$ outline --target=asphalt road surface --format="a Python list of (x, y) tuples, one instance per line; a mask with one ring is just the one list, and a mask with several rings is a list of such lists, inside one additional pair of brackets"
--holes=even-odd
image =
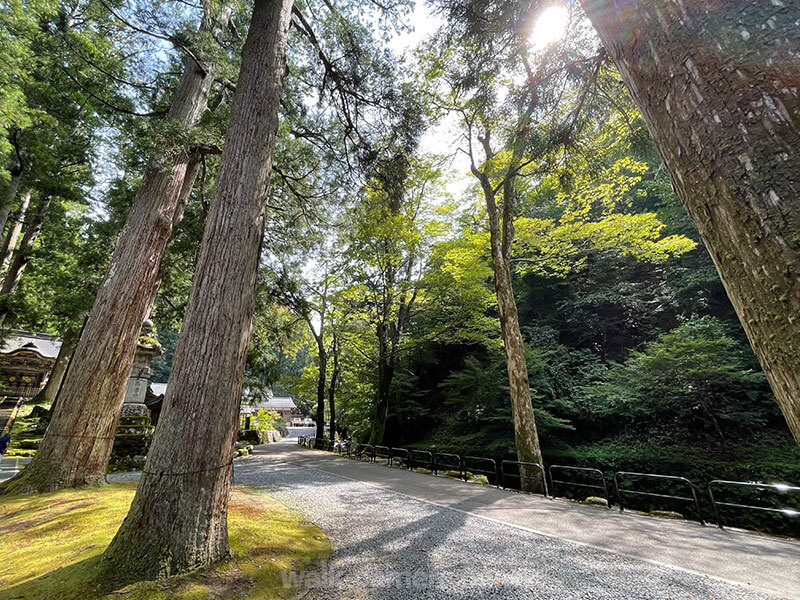
[(300, 436), (314, 436), (316, 433), (316, 428), (312, 426), (313, 427), (288, 427), (288, 435), (285, 439), (288, 441), (295, 441)]

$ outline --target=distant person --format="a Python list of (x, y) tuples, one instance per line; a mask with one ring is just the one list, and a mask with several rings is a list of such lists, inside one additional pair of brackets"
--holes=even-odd
[(8, 449), (11, 439), (10, 435), (7, 433), (0, 438), (0, 457), (4, 456)]

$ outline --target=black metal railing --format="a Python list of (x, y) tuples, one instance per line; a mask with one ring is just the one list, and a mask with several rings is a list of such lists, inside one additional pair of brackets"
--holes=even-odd
[(391, 461), (390, 466), (397, 466), (397, 461), (407, 468), (410, 468), (411, 460), (411, 454), (409, 450), (404, 448), (396, 448), (392, 447), (390, 450), (391, 454)]
[(496, 461), (490, 458), (470, 456), (464, 456), (462, 462), (464, 479), (468, 480), (467, 472), (486, 476), (490, 484), (500, 486), (500, 477)]
[[(411, 454), (410, 470), (414, 470), (415, 466), (429, 470), (432, 474), (434, 470), (434, 460), (432, 452), (424, 450), (412, 449)], [(428, 459), (424, 462), (420, 462), (420, 457), (425, 457)]]
[(339, 442), (334, 442), (333, 451), (341, 456), (345, 456), (350, 457), (351, 453), (351, 443), (348, 441), (337, 441)]
[(378, 460), (385, 460), (387, 466), (391, 466), (391, 461), (392, 461), (390, 448), (386, 446), (374, 445), (374, 462)]
[(433, 463), (434, 467), (433, 471), (434, 475), (439, 475), (440, 471), (444, 470), (446, 472), (457, 471), (460, 479), (462, 476), (462, 463), (461, 458), (458, 454), (438, 452), (433, 453)]
[[(624, 505), (623, 494), (633, 495), (654, 498), (669, 499), (686, 502), (690, 502), (694, 504), (698, 521), (702, 524), (705, 525), (700, 504), (694, 484), (689, 479), (682, 477), (620, 471), (614, 474), (614, 479), (615, 489), (619, 505), (620, 511), (624, 511)], [(621, 488), (619, 482), (620, 478), (624, 478), (645, 479), (653, 481), (669, 482), (679, 484), (687, 487), (691, 491), (691, 496), (681, 496)]]
[[(508, 478), (516, 479), (519, 483), (520, 489), (525, 490), (527, 486), (525, 482), (528, 481), (534, 482), (535, 487), (539, 481), (541, 484), (544, 496), (547, 497), (548, 493), (545, 471), (541, 464), (532, 462), (520, 461), (502, 460), (501, 465), (502, 486), (509, 489), (512, 486), (507, 485)], [(509, 472), (507, 466), (516, 466), (517, 473)], [(539, 475), (530, 475), (529, 470), (536, 470)]]
[[(607, 509), (611, 507), (612, 500), (609, 494), (606, 479), (604, 473), (598, 469), (593, 468), (579, 467), (560, 465), (551, 465), (548, 470), (551, 484), (550, 492), (553, 497), (556, 497), (556, 483), (563, 486), (576, 487), (586, 489), (602, 490), (603, 496), (607, 502)], [(556, 479), (553, 472), (572, 472), (598, 478), (600, 483), (587, 483), (583, 481)]]
[(716, 521), (719, 527), (723, 529), (723, 524), (718, 507), (725, 507), (766, 512), (781, 515), (788, 518), (795, 518), (800, 517), (800, 510), (787, 507), (769, 507), (737, 503), (717, 500), (713, 491), (714, 488), (729, 488), (748, 489), (771, 490), (781, 494), (800, 494), (800, 487), (784, 484), (773, 484), (753, 482), (743, 482), (720, 480), (712, 480), (707, 487), (713, 508)]
[(375, 461), (375, 449), (373, 445), (367, 444), (359, 444), (356, 448), (354, 455), (356, 459), (361, 461), (365, 455), (370, 463)]
[[(542, 495), (555, 497), (560, 487), (601, 491), (609, 509), (613, 503), (605, 475), (600, 469), (565, 465), (550, 465), (546, 472), (542, 464), (522, 461), (502, 460), (498, 463), (496, 459), (469, 455), (462, 458), (459, 454), (365, 444), (358, 444), (353, 451), (350, 442), (335, 442), (326, 438), (321, 440), (311, 436), (298, 436), (297, 444), (308, 448), (332, 451), (356, 460), (374, 463), (379, 459), (389, 466), (403, 465), (410, 470), (425, 469), (436, 476), (449, 472), (466, 482), (470, 474), (485, 475), (489, 483), (504, 488), (514, 488), (527, 491), (540, 484)], [(699, 495), (693, 482), (684, 477), (626, 471), (617, 471), (613, 476), (616, 499), (620, 511), (633, 508), (628, 498), (635, 497), (689, 503), (693, 506), (696, 519), (702, 524), (706, 524)], [(800, 518), (800, 508), (763, 506), (748, 503), (744, 501), (720, 500), (717, 496), (722, 489), (757, 490), (772, 492), (781, 495), (800, 495), (800, 485), (713, 480), (707, 486), (709, 499), (718, 527), (724, 527), (720, 508), (759, 511), (789, 518)], [(676, 485), (688, 490), (686, 495), (671, 494), (671, 487)], [(645, 485), (634, 485), (638, 479)], [(551, 483), (548, 489), (548, 474)], [(664, 484), (669, 492), (664, 491)]]

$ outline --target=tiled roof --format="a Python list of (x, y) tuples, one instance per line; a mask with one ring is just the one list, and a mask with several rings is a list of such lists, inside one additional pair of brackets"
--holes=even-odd
[(258, 403), (256, 406), (270, 410), (285, 409), (293, 409), (297, 407), (291, 397), (278, 397), (274, 396), (266, 402)]
[(61, 346), (62, 342), (57, 336), (46, 334), (42, 334), (20, 331), (12, 331), (0, 350), (0, 354), (9, 354), (18, 350), (22, 349), (35, 351), (43, 357), (55, 359)]

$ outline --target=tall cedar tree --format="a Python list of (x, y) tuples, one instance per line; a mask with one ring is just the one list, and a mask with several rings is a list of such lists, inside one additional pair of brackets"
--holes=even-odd
[(277, 115), (286, 67), (285, 56), (292, 0), (256, 0), (248, 35), (242, 53), (242, 63), (213, 200), (206, 224), (194, 282), (175, 355), (163, 409), (142, 477), (128, 515), (104, 555), (116, 569), (142, 577), (170, 575), (217, 562), (228, 556), (227, 511), (233, 452), (238, 429), (241, 392), (255, 300), (255, 289), (278, 120)]
[(800, 74), (800, 27), (800, 2), (713, 0), (701, 2), (665, 2), (661, 0), (580, 0), (641, 111), (670, 173), (673, 184), (707, 247), (796, 441), (800, 444), (800, 205), (800, 96), (796, 93)]
[[(49, 491), (72, 486), (104, 484), (107, 465), (142, 322), (151, 308), (159, 285), (159, 267), (174, 224), (178, 220), (199, 169), (199, 159), (184, 148), (174, 151), (165, 167), (162, 157), (152, 160), (145, 173), (80, 339), (75, 350), (70, 368), (64, 379), (51, 422), (35, 456), (23, 471), (3, 486), (2, 491)], [(166, 120), (178, 122), (185, 130), (196, 125), (207, 107), (208, 95), (215, 76), (216, 61), (212, 58), (201, 63), (194, 57), (185, 57), (184, 70), (174, 96)], [(231, 5), (222, 5), (215, 13), (206, 12), (200, 29), (219, 40), (230, 19)]]

